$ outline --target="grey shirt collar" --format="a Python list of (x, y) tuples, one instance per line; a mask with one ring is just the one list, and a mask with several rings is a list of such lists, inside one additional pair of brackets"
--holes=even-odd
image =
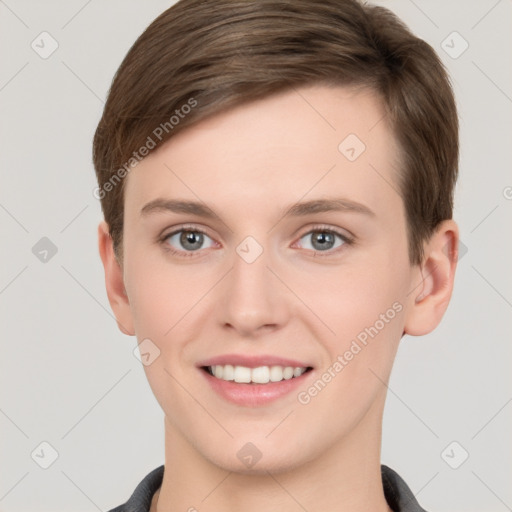
[[(403, 479), (393, 470), (385, 465), (381, 465), (381, 472), (385, 497), (391, 509), (395, 512), (426, 512), (419, 504), (414, 495)], [(164, 471), (164, 465), (161, 465), (152, 471), (140, 482), (127, 502), (109, 511), (110, 512), (149, 512), (150, 507), (153, 496), (160, 487), (162, 483)]]

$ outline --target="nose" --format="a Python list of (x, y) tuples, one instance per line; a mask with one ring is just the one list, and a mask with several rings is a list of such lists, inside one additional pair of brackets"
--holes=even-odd
[[(286, 294), (286, 288), (276, 275), (280, 272), (274, 266), (269, 253), (265, 250), (253, 260), (247, 255), (256, 249), (250, 246), (239, 246), (238, 251), (234, 254), (232, 269), (226, 277), (223, 287), (220, 291), (222, 295), (219, 299), (219, 317), (225, 328), (230, 328), (236, 331), (239, 337), (257, 337), (270, 330), (282, 328), (289, 316), (289, 312)], [(249, 247), (249, 251), (243, 251)]]

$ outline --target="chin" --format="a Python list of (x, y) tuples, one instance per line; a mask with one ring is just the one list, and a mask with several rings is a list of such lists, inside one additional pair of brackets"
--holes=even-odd
[(296, 448), (301, 444), (292, 443), (287, 447), (281, 443), (280, 448), (267, 442), (265, 447), (261, 444), (246, 442), (236, 443), (236, 446), (240, 445), (240, 448), (234, 448), (234, 443), (224, 453), (203, 453), (203, 456), (216, 466), (226, 471), (247, 475), (261, 476), (269, 473), (276, 474), (288, 472), (293, 470), (310, 461), (314, 456), (307, 457), (305, 453)]

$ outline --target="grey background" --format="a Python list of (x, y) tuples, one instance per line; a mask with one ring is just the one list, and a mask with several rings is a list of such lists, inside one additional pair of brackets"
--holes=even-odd
[[(137, 339), (120, 334), (113, 319), (104, 289), (103, 272), (97, 249), (96, 228), (101, 218), (100, 204), (91, 194), (96, 185), (91, 159), (91, 141), (112, 76), (132, 43), (145, 27), (173, 2), (166, 1), (76, 0), (68, 1), (0, 0), (0, 167), (1, 177), (0, 200), (1, 257), (0, 272), (1, 351), (0, 366), (0, 512), (107, 510), (125, 501), (147, 472), (164, 462), (163, 414), (147, 383), (141, 363), (133, 355)], [(512, 511), (512, 447), (511, 324), (512, 292), (510, 223), (512, 216), (512, 115), (512, 4), (510, 0), (452, 1), (393, 0), (377, 2), (390, 8), (439, 52), (453, 79), (461, 121), (461, 175), (457, 189), (455, 214), (467, 252), (460, 259), (452, 302), (439, 328), (427, 337), (404, 337), (392, 375), (384, 419), (382, 461), (399, 472), (428, 511)], [(44, 60), (30, 46), (46, 30), (60, 45), (53, 54)], [(56, 246), (57, 254), (48, 253), (44, 263), (36, 255), (45, 236)], [(44, 442), (49, 443), (59, 456), (47, 469), (52, 451)], [(456, 58), (464, 44), (455, 31), (470, 45)], [(466, 451), (470, 456), (456, 470), (451, 467), (460, 464)]]

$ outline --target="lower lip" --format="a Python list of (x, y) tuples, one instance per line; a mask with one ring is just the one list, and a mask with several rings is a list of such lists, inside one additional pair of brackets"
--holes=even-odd
[(277, 382), (270, 382), (266, 384), (242, 383), (237, 383), (216, 378), (201, 368), (200, 371), (214, 390), (224, 399), (237, 405), (249, 407), (263, 406), (277, 400), (282, 397), (289, 394), (305, 383), (306, 378), (311, 374), (312, 370), (305, 372), (301, 376)]

